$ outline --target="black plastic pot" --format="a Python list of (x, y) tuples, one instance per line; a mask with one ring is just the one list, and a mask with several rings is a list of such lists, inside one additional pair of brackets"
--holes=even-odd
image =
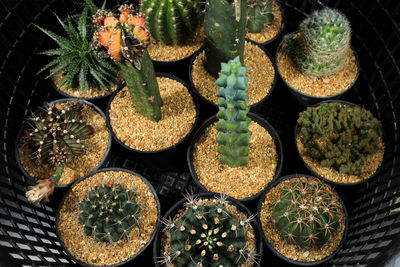
[[(212, 115), (216, 114), (218, 110), (218, 106), (214, 103), (202, 96), (195, 86), (193, 82), (192, 76), (193, 66), (194, 62), (198, 55), (204, 51), (204, 45), (192, 56), (189, 67), (189, 79), (191, 87), (194, 88), (195, 93), (199, 98), (200, 105), (205, 107), (204, 110), (208, 113), (205, 113), (206, 117), (212, 116)], [(271, 55), (265, 47), (249, 39), (245, 40), (249, 42), (256, 45), (265, 52), (268, 57), (271, 61), (275, 71), (274, 76), (274, 80), (272, 84), (271, 88), (267, 95), (262, 99), (260, 101), (249, 106), (251, 111), (253, 112), (266, 101), (273, 91), (277, 82), (277, 71)]]
[[(160, 246), (161, 238), (163, 234), (164, 227), (162, 226), (158, 228), (158, 229), (153, 246), (153, 255), (154, 263), (156, 267), (162, 267), (157, 260), (161, 256)], [(251, 223), (255, 233), (257, 241), (257, 252), (260, 256), (260, 260), (263, 250), (261, 234), (261, 230), (258, 223), (254, 219)], [(186, 201), (186, 199), (182, 199), (176, 203), (165, 213), (164, 218), (173, 218), (179, 210), (183, 208)], [(252, 215), (249, 209), (245, 205), (238, 201), (228, 196), (227, 200), (236, 207), (242, 212), (248, 216)], [(194, 195), (194, 198), (201, 199), (211, 199), (215, 197), (219, 197), (221, 194), (211, 193), (200, 193)], [(262, 266), (261, 264), (257, 266)]]
[(279, 45), (276, 51), (275, 58), (275, 64), (276, 64), (275, 68), (279, 75), (281, 79), (285, 84), (291, 94), (294, 95), (299, 103), (304, 106), (311, 106), (319, 102), (328, 100), (337, 99), (338, 99), (344, 96), (354, 85), (357, 81), (359, 76), (360, 70), (360, 64), (358, 56), (356, 50), (352, 47), (350, 46), (354, 53), (355, 58), (358, 66), (357, 71), (356, 77), (352, 83), (347, 89), (340, 93), (335, 95), (323, 97), (318, 97), (305, 94), (292, 87), (283, 77), (279, 70), (277, 62), (277, 58), (278, 54), (281, 49), (283, 42), (283, 40)]
[[(377, 170), (377, 171), (368, 178), (362, 181), (361, 181), (354, 183), (343, 183), (335, 182), (324, 177), (315, 172), (304, 160), (298, 149), (296, 138), (300, 130), (298, 127), (298, 123), (296, 123), (294, 134), (294, 140), (297, 153), (299, 157), (307, 169), (312, 175), (321, 179), (330, 184), (340, 186), (354, 186), (362, 184), (372, 179), (376, 174), (380, 172), (380, 169), (382, 169), (383, 163)], [(327, 103), (338, 103), (346, 105), (353, 107), (361, 107), (353, 103), (341, 100), (327, 100), (314, 105), (311, 107), (316, 107), (322, 104)], [(385, 158), (385, 155), (382, 157)], [(385, 152), (386, 154), (386, 150), (385, 148)]]
[(271, 189), (276, 186), (280, 183), (286, 180), (290, 179), (294, 179), (298, 177), (304, 177), (308, 178), (319, 179), (309, 175), (303, 174), (294, 174), (288, 175), (278, 179), (269, 184), (266, 191), (265, 191), (258, 204), (257, 211), (257, 221), (260, 226), (261, 232), (264, 242), (267, 246), (275, 255), (281, 259), (285, 260), (287, 262), (300, 266), (312, 266), (316, 265), (321, 264), (328, 261), (333, 258), (338, 251), (343, 247), (347, 234), (349, 226), (349, 217), (346, 208), (342, 199), (338, 193), (331, 187), (330, 187), (333, 192), (335, 192), (339, 199), (343, 209), (345, 217), (345, 230), (343, 236), (339, 245), (337, 249), (330, 255), (321, 260), (316, 261), (312, 262), (303, 262), (297, 261), (287, 258), (276, 250), (268, 241), (263, 231), (260, 216), (262, 203), (264, 202), (266, 196)]
[[(24, 124), (18, 132), (17, 140), (17, 144), (15, 147), (15, 155), (17, 163), (20, 169), (23, 174), (27, 179), (30, 184), (34, 185), (39, 178), (35, 178), (28, 174), (22, 165), (20, 159), (18, 149), (18, 145), (22, 136), (26, 130), (26, 126)], [(60, 103), (72, 101), (77, 101), (89, 106), (101, 115), (106, 122), (107, 122), (105, 114), (97, 106), (92, 103), (82, 99), (64, 98), (66, 99), (61, 99), (55, 100), (50, 102), (50, 104), (55, 103)], [(104, 166), (109, 159), (109, 154), (111, 149), (111, 145), (112, 139), (110, 131), (109, 130), (108, 141), (108, 146), (105, 154), (103, 158), (99, 163), (96, 168), (91, 171), (88, 175), (89, 175), (98, 169)], [(65, 192), (69, 187), (73, 183), (69, 183), (71, 184), (56, 185), (56, 190)], [(41, 110), (39, 109), (34, 112), (34, 114), (39, 114), (37, 113)], [(48, 177), (40, 177), (41, 179), (46, 178), (50, 178)]]
[(155, 198), (157, 206), (158, 211), (157, 220), (157, 224), (151, 238), (147, 243), (138, 253), (126, 260), (122, 262), (116, 264), (110, 265), (105, 266), (112, 267), (120, 266), (134, 260), (138, 256), (151, 244), (155, 237), (157, 231), (160, 226), (160, 214), (161, 214), (160, 210), (161, 208), (159, 199), (154, 188), (147, 179), (142, 176), (141, 175), (130, 170), (119, 168), (105, 168), (89, 174), (80, 179), (74, 183), (72, 185), (68, 191), (64, 196), (57, 210), (56, 217), (56, 223), (55, 225), (57, 237), (60, 242), (61, 246), (66, 254), (77, 263), (83, 266), (90, 267), (99, 265), (91, 265), (83, 262), (71, 255), (69, 251), (67, 250), (63, 241), (58, 227), (59, 223), (59, 213), (61, 208), (67, 197), (75, 186), (87, 178), (92, 176), (98, 173), (110, 171), (123, 171), (138, 177), (149, 186)]
[[(209, 192), (200, 182), (196, 173), (193, 163), (193, 154), (195, 145), (200, 138), (208, 127), (209, 126), (218, 120), (216, 116), (212, 116), (205, 121), (199, 128), (196, 132), (193, 138), (187, 151), (187, 160), (190, 172), (195, 182), (199, 188), (203, 191)], [(266, 129), (273, 139), (275, 143), (278, 156), (278, 159), (276, 171), (272, 181), (276, 179), (280, 174), (282, 170), (283, 158), (283, 150), (281, 140), (279, 136), (273, 127), (265, 120), (253, 113), (248, 113), (248, 115), (252, 120), (252, 121), (256, 122), (261, 126)], [(258, 199), (263, 193), (268, 186), (258, 193), (250, 197), (238, 200), (247, 204), (253, 201)]]
[(109, 109), (114, 98), (119, 91), (114, 92), (108, 104), (106, 113), (107, 121), (108, 128), (112, 135), (114, 140), (124, 149), (123, 153), (127, 152), (131, 154), (133, 158), (137, 158), (155, 167), (160, 170), (167, 170), (174, 169), (174, 167), (178, 167), (182, 164), (181, 160), (184, 159), (184, 153), (186, 149), (186, 145), (188, 144), (188, 139), (193, 133), (198, 121), (199, 117), (199, 107), (197, 99), (192, 90), (184, 81), (177, 77), (166, 73), (156, 73), (156, 77), (165, 77), (176, 80), (184, 85), (188, 90), (191, 95), (193, 100), (196, 107), (196, 118), (192, 128), (186, 136), (177, 143), (170, 147), (161, 150), (153, 151), (142, 151), (134, 149), (128, 146), (118, 139), (114, 132), (113, 132), (111, 124), (110, 125)]

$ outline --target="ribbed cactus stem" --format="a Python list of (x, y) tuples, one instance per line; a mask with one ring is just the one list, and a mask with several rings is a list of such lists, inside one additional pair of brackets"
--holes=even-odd
[(207, 0), (206, 2), (204, 22), (204, 31), (205, 35), (204, 44), (206, 57), (205, 68), (213, 77), (217, 78), (221, 63), (226, 62), (239, 56), (241, 62), (243, 65), (244, 56), (243, 58), (245, 39), (246, 13), (247, 2), (244, 0)]
[(248, 32), (255, 33), (259, 33), (263, 31), (266, 26), (272, 23), (274, 19), (274, 15), (272, 13), (272, 0), (247, 0), (248, 5), (247, 8), (247, 23), (246, 28)]

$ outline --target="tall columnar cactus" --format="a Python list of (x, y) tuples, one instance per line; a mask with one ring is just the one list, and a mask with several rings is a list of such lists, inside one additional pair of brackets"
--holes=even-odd
[(325, 103), (315, 107), (310, 107), (305, 111), (300, 114), (298, 121), (301, 137), (301, 141), (306, 149), (306, 154), (311, 157), (319, 160), (323, 167), (331, 167), (343, 173), (355, 175), (362, 175), (361, 165), (367, 164), (366, 155), (377, 152), (379, 148), (379, 144), (382, 134), (382, 127), (380, 121), (374, 117), (370, 111), (357, 107), (353, 107), (337, 103)]
[(247, 23), (246, 28), (248, 32), (255, 33), (259, 33), (263, 31), (266, 25), (268, 25), (272, 23), (274, 19), (274, 15), (272, 13), (272, 0), (247, 0)]
[(321, 77), (328, 76), (337, 72), (343, 68), (350, 49), (349, 42), (350, 44), (351, 30), (350, 25), (345, 16), (338, 11), (330, 8), (326, 8), (321, 10), (316, 11), (312, 14), (300, 24), (300, 34), (298, 39), (288, 48), (293, 50), (293, 58), (295, 62), (304, 73), (308, 75)]
[(215, 204), (205, 205), (199, 205), (197, 201), (192, 199), (185, 204), (187, 209), (183, 215), (178, 221), (174, 222), (170, 220), (165, 221), (166, 226), (163, 231), (169, 231), (171, 238), (171, 250), (169, 254), (165, 254), (160, 262), (164, 263), (169, 266), (173, 264), (178, 267), (185, 266), (237, 266), (246, 261), (252, 264), (256, 258), (256, 252), (248, 248), (247, 243), (247, 228), (253, 218), (241, 218), (235, 216), (227, 210), (226, 206), (229, 202), (222, 196)]
[(136, 203), (135, 198), (134, 191), (123, 189), (119, 183), (111, 183), (107, 184), (102, 184), (93, 190), (87, 192), (87, 200), (83, 200), (80, 204), (80, 208), (81, 212), (78, 219), (79, 223), (83, 225), (84, 232), (86, 235), (93, 236), (95, 241), (111, 242), (115, 242), (128, 237), (131, 230), (139, 225), (139, 221), (138, 220), (141, 209), (140, 205)]
[(133, 6), (124, 5), (119, 8), (120, 14), (119, 19), (115, 18), (112, 12), (101, 10), (95, 15), (93, 21), (98, 28), (94, 35), (94, 48), (98, 50), (100, 54), (108, 53), (114, 61), (117, 61), (130, 93), (132, 101), (136, 109), (139, 113), (153, 121), (159, 121), (161, 118), (161, 107), (163, 103), (159, 92), (153, 65), (146, 49), (150, 42), (150, 35), (148, 31), (144, 20), (141, 15), (134, 12)]
[(247, 3), (245, 0), (207, 0), (206, 2), (204, 22), (204, 29), (205, 37), (204, 44), (206, 57), (205, 68), (210, 74), (216, 78), (218, 77), (219, 67), (222, 62), (226, 62), (239, 56), (242, 64), (244, 59), (243, 57), (245, 40), (246, 13)]
[(189, 38), (196, 30), (200, 23), (201, 13), (200, 4), (200, 0), (142, 0), (141, 9), (144, 13), (148, 28), (153, 38), (167, 44), (176, 44), (181, 43)]
[(334, 231), (339, 225), (339, 221), (338, 212), (341, 206), (336, 197), (326, 184), (319, 182), (313, 182), (309, 183), (305, 182), (295, 181), (290, 185), (284, 186), (278, 199), (273, 205), (273, 220), (274, 224), (287, 242), (294, 243), (301, 247), (309, 247), (312, 245), (320, 245), (330, 240)]
[(216, 95), (220, 97), (218, 102), (219, 110), (217, 116), (219, 120), (216, 127), (219, 132), (217, 139), (219, 146), (218, 151), (221, 155), (220, 162), (228, 165), (232, 167), (247, 165), (249, 139), (252, 133), (247, 129), (251, 121), (247, 115), (249, 108), (247, 104), (249, 97), (245, 94), (248, 89), (247, 83), (249, 79), (244, 76), (247, 71), (247, 69), (241, 65), (239, 58), (237, 57), (233, 60), (231, 60), (227, 63), (221, 63), (222, 70), (215, 84), (220, 87)]

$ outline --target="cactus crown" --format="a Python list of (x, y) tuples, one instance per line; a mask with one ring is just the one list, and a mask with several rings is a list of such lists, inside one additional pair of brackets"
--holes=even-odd
[(249, 79), (243, 75), (248, 71), (241, 64), (238, 56), (235, 59), (221, 65), (221, 70), (219, 77), (216, 81), (216, 85), (220, 87), (216, 95), (220, 97), (218, 102), (219, 110), (217, 116), (219, 120), (216, 127), (219, 132), (217, 139), (219, 146), (218, 151), (221, 155), (220, 162), (228, 165), (231, 167), (235, 167), (243, 165), (247, 165), (247, 161), (249, 140), (251, 133), (248, 129), (251, 120), (247, 115), (249, 108), (247, 104), (249, 97), (245, 94), (248, 89), (247, 83)]
[(248, 32), (255, 33), (259, 33), (263, 31), (266, 25), (271, 24), (274, 19), (274, 16), (272, 12), (272, 0), (247, 0), (247, 21), (246, 28)]
[(143, 0), (141, 8), (144, 13), (147, 24), (153, 38), (162, 42), (165, 44), (176, 44), (181, 43), (192, 35), (193, 35), (200, 23), (201, 13), (199, 0)]
[(333, 9), (326, 8), (321, 10), (316, 11), (312, 14), (300, 24), (300, 35), (298, 39), (290, 49), (294, 49), (294, 60), (301, 70), (308, 75), (321, 77), (322, 76), (328, 76), (337, 72), (343, 67), (349, 52), (350, 46), (349, 47), (351, 32), (350, 24), (345, 16), (338, 11)]
[(140, 205), (136, 203), (134, 193), (132, 190), (124, 190), (120, 184), (112, 182), (108, 184), (102, 184), (93, 190), (87, 192), (87, 200), (83, 200), (80, 204), (80, 208), (81, 212), (79, 216), (79, 223), (83, 225), (84, 232), (86, 235), (93, 236), (95, 241), (114, 242), (121, 240), (123, 238), (128, 238), (131, 230), (139, 224), (138, 218), (141, 209)]
[(226, 205), (230, 203), (222, 196), (209, 205), (199, 204), (198, 200), (190, 197), (185, 205), (187, 209), (183, 215), (175, 223), (172, 219), (164, 221), (165, 226), (164, 231), (168, 231), (171, 237), (171, 252), (163, 256), (160, 262), (168, 266), (172, 265), (177, 266), (239, 266), (242, 262), (255, 263), (257, 255), (256, 252), (247, 247), (247, 229), (253, 217), (245, 218), (241, 219), (236, 217), (227, 210)]
[(41, 164), (49, 164), (52, 166), (58, 166), (67, 164), (74, 157), (86, 153), (85, 140), (91, 137), (95, 131), (93, 127), (86, 122), (82, 118), (81, 112), (83, 104), (68, 104), (66, 108), (61, 109), (57, 108), (54, 104), (50, 104), (41, 111), (38, 116), (34, 116), (28, 120), (27, 128), (21, 140), (23, 144), (28, 145), (34, 152), (36, 160)]
[(336, 195), (331, 190), (328, 185), (316, 180), (312, 181), (309, 179), (310, 182), (298, 181), (294, 181), (289, 185), (284, 186), (278, 199), (273, 205), (273, 220), (274, 224), (287, 242), (294, 243), (301, 247), (309, 247), (312, 245), (320, 245), (326, 242), (332, 238), (332, 234), (339, 225), (338, 211), (341, 209), (341, 205), (338, 201)]
[(343, 173), (355, 175), (362, 175), (361, 167), (366, 163), (366, 155), (377, 152), (382, 133), (382, 127), (380, 121), (374, 117), (370, 111), (357, 107), (352, 107), (337, 103), (325, 103), (315, 107), (310, 107), (300, 114), (298, 124), (300, 128), (301, 140), (306, 149), (306, 154), (311, 157), (320, 161), (322, 167), (331, 167)]

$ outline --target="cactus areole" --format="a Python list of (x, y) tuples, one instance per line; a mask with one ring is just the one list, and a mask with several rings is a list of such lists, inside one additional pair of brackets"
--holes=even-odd
[(132, 101), (137, 111), (144, 116), (153, 121), (159, 121), (161, 118), (161, 110), (160, 108), (163, 104), (159, 91), (153, 65), (146, 49), (150, 42), (150, 34), (146, 28), (146, 24), (142, 16), (136, 13), (132, 5), (122, 5), (119, 9), (120, 15), (118, 20), (111, 11), (99, 10), (92, 20), (98, 28), (94, 34), (94, 41), (93, 46), (101, 55), (109, 54), (112, 59), (117, 62), (121, 70), (131, 96)]

